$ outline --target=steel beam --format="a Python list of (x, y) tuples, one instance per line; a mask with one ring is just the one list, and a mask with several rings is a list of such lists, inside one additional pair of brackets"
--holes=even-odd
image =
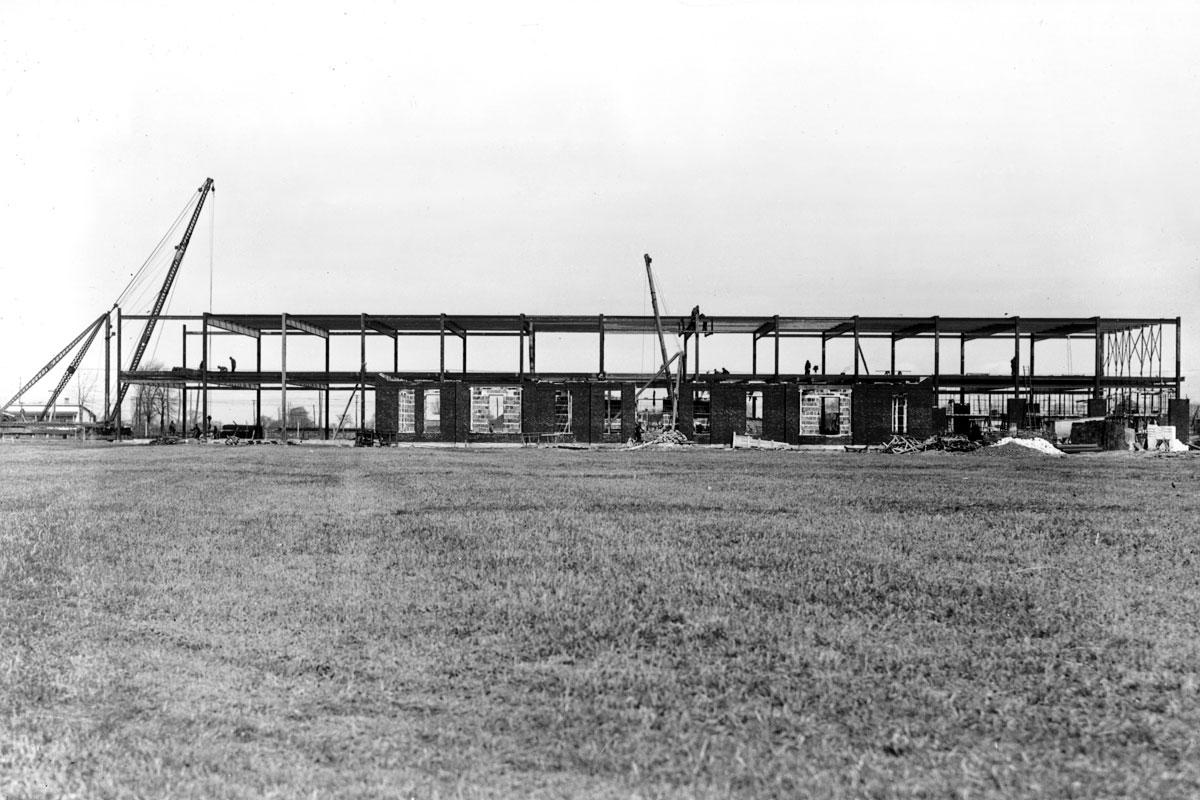
[(248, 336), (258, 340), (261, 336), (261, 331), (235, 322), (218, 317), (208, 316), (208, 322), (209, 326), (233, 333)]

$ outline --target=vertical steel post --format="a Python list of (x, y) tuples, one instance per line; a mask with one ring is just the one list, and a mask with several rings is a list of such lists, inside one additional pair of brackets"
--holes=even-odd
[(105, 316), (105, 378), (104, 407), (106, 415), (110, 413), (110, 405), (111, 399), (110, 395), (111, 383), (111, 315), (111, 311)]
[(752, 375), (757, 375), (757, 344), (759, 337), (757, 331), (752, 334)]
[(935, 404), (940, 406), (940, 398), (939, 394), (940, 384), (940, 316), (933, 316), (934, 350), (934, 363), (933, 388), (935, 399)]
[(856, 314), (853, 319), (854, 354), (854, 376), (856, 380), (859, 376), (859, 356), (860, 352), (859, 335), (859, 318)]
[[(536, 328), (534, 323), (530, 321), (529, 344), (529, 369), (531, 377), (536, 377), (537, 373), (536, 364)], [(463, 372), (466, 373), (466, 338), (464, 334), (464, 359)]]
[(281, 378), (280, 382), (281, 400), (281, 427), (282, 433), (281, 440), (286, 444), (288, 423), (287, 404), (287, 313), (282, 313), (281, 318)]
[(1014, 340), (1014, 347), (1013, 370), (1014, 399), (1019, 399), (1021, 394), (1020, 389), (1020, 325), (1019, 318), (1014, 318), (1013, 322)]
[(1034, 389), (1033, 389), (1035, 366), (1036, 338), (1032, 332), (1029, 337), (1029, 345), (1030, 353), (1028, 375), (1028, 401), (1032, 406), (1034, 395)]
[(1101, 323), (1101, 319), (1098, 315), (1094, 320), (1094, 369), (1093, 392), (1093, 399), (1101, 399), (1103, 395), (1102, 385), (1104, 349), (1104, 343)]
[(693, 310), (693, 321), (694, 351), (693, 380), (698, 381), (700, 373), (700, 344), (701, 334), (700, 329), (699, 308), (697, 305)]
[(1175, 322), (1175, 399), (1181, 399), (1182, 393), (1181, 352), (1181, 345), (1182, 341), (1181, 330), (1181, 317), (1177, 316)]
[[(262, 397), (261, 383), (262, 363), (262, 330), (256, 338), (256, 372), (259, 376), (255, 390), (255, 417), (254, 424), (256, 427), (262, 425), (262, 407), (261, 403)], [(261, 433), (265, 439), (265, 430)]]
[[(960, 333), (960, 378), (965, 378), (965, 349), (966, 337), (965, 333)], [(965, 404), (965, 388), (963, 380), (960, 379), (959, 404)]]
[(774, 325), (774, 378), (778, 381), (780, 369), (780, 333), (779, 316), (775, 315), (773, 319)]
[(520, 317), (518, 337), (519, 339), (519, 370), (518, 374), (521, 381), (524, 381), (525, 369), (525, 331), (527, 323), (525, 314), (521, 314)]
[[(183, 388), (181, 407), (181, 426), (186, 432), (188, 417), (188, 397), (187, 380), (185, 376)], [(188, 335), (186, 324), (182, 326), (182, 366), (186, 371), (187, 361), (187, 343)]]
[(439, 381), (445, 381), (445, 313), (439, 314)]
[(605, 374), (605, 319), (603, 314), (600, 314), (598, 320), (599, 346), (599, 370), (598, 374), (602, 376)]
[(891, 336), (890, 349), (890, 374), (894, 376), (896, 373), (896, 337), (894, 331)]
[(821, 355), (820, 360), (821, 374), (823, 375), (827, 374), (826, 365), (826, 352), (827, 338), (823, 332), (821, 335)]
[(366, 361), (366, 314), (360, 314), (360, 351), (359, 402), (359, 428), (360, 432), (366, 429), (366, 387), (365, 383)]
[(333, 334), (332, 330), (325, 339), (324, 356), (325, 385), (324, 392), (323, 425), (323, 439), (327, 441), (330, 437), (330, 423), (329, 419), (330, 407), (330, 361), (331, 339)]
[(202, 385), (201, 412), (203, 427), (203, 432), (207, 437), (208, 431), (208, 383), (209, 335), (208, 331), (209, 319), (209, 313), (204, 313), (202, 324), (202, 353), (201, 376)]

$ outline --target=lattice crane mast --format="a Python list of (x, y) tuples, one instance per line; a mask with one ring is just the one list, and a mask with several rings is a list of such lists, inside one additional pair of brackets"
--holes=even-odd
[[(199, 197), (194, 210), (180, 242), (176, 247), (173, 259), (137, 345), (132, 359), (127, 371), (135, 371), (140, 364), (151, 338), (159, 316), (164, 307), (186, 252), (207, 196), (213, 189), (213, 178), (207, 178), (205, 182), (199, 189)], [(114, 402), (107, 415), (107, 420), (111, 423), (115, 418), (129, 387), (129, 382), (120, 382)]]
[(72, 362), (51, 399), (42, 413), (43, 417), (77, 368), (92, 341), (107, 317), (107, 313), (102, 315), (92, 322), (55, 356), (5, 404), (0, 407), (1, 413), (23, 396), (25, 392), (37, 383), (51, 371), (74, 348), (87, 336), (88, 344), (83, 347)]

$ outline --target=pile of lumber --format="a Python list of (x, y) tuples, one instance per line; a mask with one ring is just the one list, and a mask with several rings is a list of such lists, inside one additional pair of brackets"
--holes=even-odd
[(882, 452), (896, 454), (930, 451), (963, 452), (972, 452), (978, 449), (980, 445), (962, 436), (934, 436), (921, 440), (905, 435), (895, 435), (882, 448)]

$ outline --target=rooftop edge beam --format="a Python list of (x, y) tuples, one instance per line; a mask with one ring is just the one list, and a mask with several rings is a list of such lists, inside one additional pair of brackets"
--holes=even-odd
[(1065, 337), (1080, 334), (1093, 334), (1095, 330), (1095, 322), (1090, 320), (1085, 323), (1076, 323), (1063, 325), (1032, 334), (1032, 341), (1036, 342)]
[(225, 331), (231, 333), (248, 336), (257, 340), (261, 338), (261, 331), (251, 327), (219, 317), (211, 316), (206, 316), (208, 325)]

